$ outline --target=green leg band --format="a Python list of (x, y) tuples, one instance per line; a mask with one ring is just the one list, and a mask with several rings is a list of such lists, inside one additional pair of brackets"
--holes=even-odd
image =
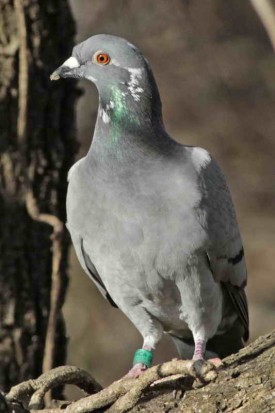
[(140, 363), (146, 365), (148, 368), (151, 367), (153, 358), (153, 354), (152, 351), (143, 349), (138, 349), (135, 353), (133, 361), (133, 365)]

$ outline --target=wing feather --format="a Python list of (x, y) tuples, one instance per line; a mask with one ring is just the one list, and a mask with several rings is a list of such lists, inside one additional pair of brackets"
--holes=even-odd
[(117, 307), (117, 306), (108, 292), (96, 268), (92, 262), (88, 254), (85, 249), (84, 244), (84, 240), (74, 233), (75, 232), (70, 231), (72, 239), (75, 249), (77, 256), (82, 267), (88, 275), (93, 281), (104, 298), (108, 300), (112, 306)]
[(204, 164), (198, 173), (199, 177), (198, 184), (203, 197), (198, 207), (198, 216), (202, 225), (205, 229), (208, 235), (207, 255), (214, 279), (218, 282), (222, 282), (225, 285), (228, 296), (231, 300), (237, 313), (245, 328), (244, 340), (249, 336), (248, 327), (249, 322), (247, 301), (244, 288), (247, 281), (247, 273), (243, 247), (236, 215), (232, 199), (224, 175), (215, 160), (209, 154), (209, 162)]

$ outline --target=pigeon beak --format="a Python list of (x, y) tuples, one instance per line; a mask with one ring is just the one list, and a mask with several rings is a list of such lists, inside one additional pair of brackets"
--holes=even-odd
[[(60, 78), (61, 77), (74, 77), (73, 73), (75, 72), (71, 69), (75, 69), (81, 66), (80, 65), (80, 64), (76, 58), (72, 56), (68, 59), (50, 75), (50, 80), (54, 81), (55, 80), (59, 80)], [(71, 76), (70, 75), (71, 72)]]

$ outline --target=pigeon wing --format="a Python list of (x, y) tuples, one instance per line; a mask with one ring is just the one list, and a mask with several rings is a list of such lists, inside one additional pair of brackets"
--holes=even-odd
[(111, 305), (117, 308), (117, 306), (108, 292), (100, 276), (97, 271), (88, 254), (85, 250), (84, 247), (84, 242), (82, 238), (80, 241), (81, 256), (82, 255), (81, 263), (85, 265), (85, 269), (88, 274), (92, 279), (103, 296), (103, 297), (109, 301)]
[(201, 202), (198, 208), (198, 212), (202, 226), (206, 229), (208, 236), (207, 254), (211, 270), (215, 281), (222, 283), (237, 312), (239, 317), (245, 328), (245, 333), (244, 337), (247, 341), (249, 333), (248, 331), (249, 321), (247, 301), (244, 288), (247, 281), (247, 274), (243, 247), (236, 215), (230, 192), (227, 185), (226, 180), (220, 168), (212, 157), (210, 162), (201, 169), (199, 176), (199, 185), (203, 195)]

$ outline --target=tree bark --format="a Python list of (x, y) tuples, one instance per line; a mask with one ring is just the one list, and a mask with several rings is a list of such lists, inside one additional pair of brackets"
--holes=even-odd
[[(68, 236), (63, 230), (65, 213), (66, 175), (76, 153), (74, 103), (77, 93), (74, 82), (61, 82), (53, 88), (49, 80), (49, 74), (70, 55), (73, 46), (74, 24), (67, 0), (1, 0), (0, 5), (0, 189), (0, 365), (0, 388), (5, 391), (13, 384), (40, 374), (44, 362), (44, 369), (64, 363), (66, 355), (66, 343), (65, 328), (61, 310), (67, 283), (67, 272)], [(48, 354), (43, 354), (46, 342)]]
[[(228, 357), (224, 362), (224, 366), (214, 381), (200, 388), (185, 392), (183, 397), (177, 399), (171, 391), (164, 395), (159, 396), (149, 401), (140, 404), (146, 406), (142, 413), (165, 412), (174, 413), (178, 412), (191, 413), (217, 413), (221, 412), (225, 413), (229, 413), (233, 412), (237, 413), (270, 413), (275, 412), (275, 331), (272, 333), (258, 339), (253, 343), (235, 355)], [(130, 413), (137, 413), (141, 409), (137, 405)]]
[[(147, 370), (139, 379), (125, 379), (115, 382), (108, 387), (104, 389), (85, 371), (69, 366), (60, 367), (51, 371), (35, 380), (28, 381), (14, 387), (6, 396), (6, 400), (12, 410), (18, 413), (89, 413), (95, 411), (114, 413), (138, 412), (149, 413), (198, 413), (217, 413), (221, 412), (230, 413), (234, 412), (243, 413), (271, 413), (275, 411), (275, 329), (272, 333), (259, 338), (238, 353), (225, 359), (217, 372), (210, 364), (203, 366), (199, 379), (191, 361), (173, 360)], [(57, 403), (50, 408), (43, 409), (43, 397), (49, 389), (64, 383), (69, 383), (77, 385), (91, 395), (74, 402), (65, 402)]]

